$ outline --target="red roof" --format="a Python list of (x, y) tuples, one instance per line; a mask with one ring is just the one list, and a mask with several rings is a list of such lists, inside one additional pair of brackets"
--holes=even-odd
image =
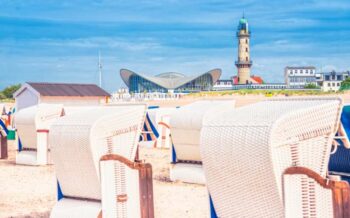
[[(256, 82), (254, 83), (253, 81), (253, 84), (262, 84), (263, 83), (263, 79), (259, 76), (253, 76), (255, 75), (251, 76), (251, 79), (254, 81)], [(233, 76), (232, 78), (234, 86), (235, 85), (239, 84), (238, 81), (238, 77), (236, 76)]]
[(255, 75), (251, 76), (251, 78), (259, 84), (262, 84), (263, 83), (263, 79), (259, 76), (253, 76)]
[(98, 86), (94, 84), (83, 84), (61, 83), (42, 83), (26, 82), (43, 96), (84, 96), (84, 97), (88, 96), (92, 97), (99, 96), (110, 96), (110, 94)]

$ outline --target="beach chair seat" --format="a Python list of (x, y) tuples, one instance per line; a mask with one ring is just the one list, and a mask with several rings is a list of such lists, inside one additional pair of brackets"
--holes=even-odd
[(53, 122), (60, 118), (63, 114), (63, 105), (57, 104), (39, 104), (34, 106), (29, 107), (16, 112), (15, 117), (15, 124), (20, 142), (20, 146), (16, 155), (16, 164), (33, 165), (45, 165), (51, 163), (50, 154), (50, 149), (48, 141), (50, 128)]
[(200, 100), (188, 105), (183, 106), (175, 110), (172, 114), (170, 120), (170, 130), (173, 147), (172, 165), (170, 171), (170, 179), (173, 181), (181, 181), (191, 183), (205, 184), (205, 179), (202, 167), (202, 161), (199, 150), (200, 140), (200, 134), (204, 118), (233, 109), (236, 101), (232, 100)]
[[(327, 177), (327, 170), (333, 138), (338, 128), (342, 103), (341, 99), (335, 98), (287, 98), (285, 99), (276, 99), (257, 103), (222, 113), (210, 119), (205, 119), (201, 134), (201, 155), (208, 188), (215, 211), (218, 217), (332, 217), (335, 210), (333, 206), (332, 191), (327, 190), (321, 185), (317, 185), (305, 179), (304, 171), (298, 171), (297, 167), (306, 168), (318, 176), (315, 180), (330, 181)], [(322, 202), (312, 201), (320, 196), (324, 198)], [(296, 175), (291, 175), (294, 169), (297, 173)], [(294, 207), (301, 210), (290, 209)], [(331, 206), (332, 210), (328, 210)]]
[(101, 212), (101, 203), (100, 201), (96, 201), (79, 199), (74, 199), (64, 198), (62, 199), (56, 203), (51, 212), (51, 216), (49, 217), (55, 217), (59, 218), (68, 217), (72, 218), (76, 217), (93, 218), (98, 218), (98, 217)]
[(152, 174), (151, 165), (144, 163), (136, 162), (135, 157), (141, 131), (144, 121), (147, 108), (145, 104), (122, 104), (117, 106), (105, 106), (66, 115), (52, 125), (50, 139), (52, 150), (52, 156), (55, 166), (55, 170), (58, 181), (58, 200), (51, 212), (50, 217), (152, 217), (153, 213)]

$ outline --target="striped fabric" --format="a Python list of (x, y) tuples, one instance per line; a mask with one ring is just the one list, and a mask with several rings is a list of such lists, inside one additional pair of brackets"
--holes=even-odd
[(159, 134), (151, 119), (150, 118), (149, 113), (147, 113), (146, 116), (145, 122), (142, 130), (143, 134), (142, 135), (143, 137), (143, 141), (154, 141), (158, 138)]

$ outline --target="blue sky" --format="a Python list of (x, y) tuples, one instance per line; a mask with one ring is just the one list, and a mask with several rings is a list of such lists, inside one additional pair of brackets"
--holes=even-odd
[(202, 0), (130, 0), (126, 1), (116, 0), (97, 0), (93, 1), (79, 0), (62, 0), (58, 1), (48, 0), (0, 0), (0, 89), (11, 84), (31, 81), (98, 83), (98, 51), (101, 50), (103, 66), (103, 87), (111, 92), (124, 85), (119, 76), (119, 69), (124, 68), (151, 75), (166, 72), (181, 72), (187, 74), (196, 74), (220, 67), (223, 71), (222, 79), (236, 74), (234, 62), (237, 57), (237, 42), (235, 32), (239, 19), (244, 11), (252, 32), (251, 45), (251, 55), (253, 62), (252, 73), (263, 77), (268, 82), (283, 82), (283, 68), (288, 65), (314, 65), (320, 70), (350, 70), (350, 1), (346, 0), (303, 0), (268, 1), (248, 0), (241, 1), (225, 0), (216, 1)]

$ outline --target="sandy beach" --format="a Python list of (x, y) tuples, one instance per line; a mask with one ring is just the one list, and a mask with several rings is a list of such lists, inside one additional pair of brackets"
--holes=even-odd
[[(56, 179), (53, 165), (36, 167), (34, 166), (23, 166), (15, 165), (15, 155), (16, 149), (14, 143), (10, 142), (9, 158), (6, 160), (0, 160), (0, 173), (1, 171), (0, 184), (1, 189), (0, 196), (0, 217), (49, 217), (50, 212), (56, 201)], [(156, 217), (208, 217), (207, 192), (205, 186), (169, 181), (169, 151), (166, 149), (157, 149), (141, 148), (140, 153), (141, 158), (151, 163), (153, 167), (155, 210)], [(181, 207), (176, 205), (181, 204)]]
[[(56, 201), (56, 179), (53, 165), (36, 167), (15, 165), (15, 160), (16, 146), (13, 141), (9, 141), (9, 158), (5, 160), (0, 160), (0, 217), (49, 217), (50, 212)], [(196, 218), (209, 217), (208, 208), (208, 199), (206, 187), (201, 185), (187, 184), (179, 182), (171, 182), (169, 179), (169, 154), (169, 150), (165, 149), (160, 149), (140, 148), (140, 157), (153, 165), (153, 178), (155, 206), (155, 217), (191, 217)], [(246, 96), (228, 96), (218, 97), (218, 99), (235, 99), (237, 107), (249, 104), (266, 99), (264, 95), (255, 96), (251, 94)], [(184, 105), (197, 100), (193, 98), (185, 98), (175, 101), (149, 102), (149, 105), (158, 105), (164, 107), (171, 107)], [(350, 103), (350, 95), (343, 95), (344, 103)]]

